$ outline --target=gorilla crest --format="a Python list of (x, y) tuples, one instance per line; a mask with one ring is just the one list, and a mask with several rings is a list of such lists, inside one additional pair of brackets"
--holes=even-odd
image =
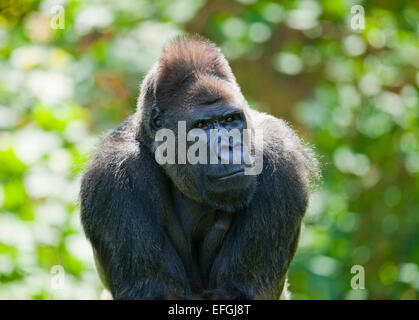
[[(116, 129), (106, 135), (98, 153), (90, 163), (83, 177), (81, 189), (81, 218), (84, 230), (93, 247), (97, 268), (103, 282), (115, 299), (277, 299), (283, 294), (287, 271), (296, 249), (303, 216), (307, 206), (310, 183), (318, 175), (317, 162), (311, 149), (302, 143), (291, 128), (283, 121), (272, 116), (251, 109), (244, 98), (226, 59), (212, 43), (197, 37), (180, 37), (168, 44), (143, 81), (136, 112)], [(247, 175), (244, 170), (250, 165), (242, 161), (238, 163), (157, 163), (154, 152), (164, 143), (155, 138), (160, 129), (169, 129), (179, 138), (178, 125), (180, 121), (184, 122), (188, 132), (197, 129), (209, 138), (212, 132), (237, 130), (243, 137), (247, 130), (263, 130), (263, 142), (243, 144), (240, 150), (260, 150), (263, 161), (262, 172), (257, 175)], [(230, 138), (217, 142), (216, 147), (225, 150), (229, 158), (236, 148)]]

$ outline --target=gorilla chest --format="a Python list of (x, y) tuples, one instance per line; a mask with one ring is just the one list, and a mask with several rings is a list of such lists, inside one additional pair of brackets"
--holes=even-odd
[(174, 207), (176, 223), (179, 229), (177, 233), (183, 236), (181, 238), (177, 237), (170, 237), (184, 265), (186, 271), (190, 279), (192, 288), (198, 290), (206, 288), (209, 276), (213, 262), (216, 257), (225, 236), (231, 224), (232, 218), (232, 213), (228, 213), (210, 208), (204, 205), (196, 203), (182, 196), (176, 200)]

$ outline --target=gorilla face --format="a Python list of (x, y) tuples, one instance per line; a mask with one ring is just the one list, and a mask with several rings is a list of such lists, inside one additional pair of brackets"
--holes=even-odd
[[(243, 141), (244, 129), (248, 129), (248, 124), (244, 110), (247, 106), (242, 98), (232, 89), (228, 91), (225, 85), (224, 95), (205, 94), (206, 90), (197, 93), (197, 86), (205, 89), (206, 83), (202, 81), (196, 84), (190, 91), (186, 90), (187, 96), (177, 100), (182, 102), (191, 101), (186, 105), (171, 107), (153, 114), (150, 125), (156, 130), (160, 128), (170, 129), (175, 133), (176, 141), (176, 159), (178, 159), (180, 133), (179, 132), (178, 121), (186, 121), (186, 132), (199, 132), (206, 138), (206, 162), (193, 164), (186, 160), (185, 164), (166, 164), (162, 165), (166, 173), (178, 189), (187, 196), (199, 202), (203, 202), (217, 209), (228, 211), (233, 211), (245, 206), (249, 203), (256, 189), (256, 176), (245, 175), (245, 168), (250, 166), (245, 161), (245, 154), (249, 148)], [(193, 140), (186, 143), (187, 151), (197, 140)], [(189, 92), (193, 92), (193, 96), (187, 94)]]

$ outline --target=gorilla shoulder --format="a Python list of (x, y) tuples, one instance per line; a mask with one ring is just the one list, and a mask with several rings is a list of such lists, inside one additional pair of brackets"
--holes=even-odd
[(264, 157), (274, 169), (280, 168), (283, 170), (287, 168), (294, 168), (299, 178), (302, 182), (305, 188), (309, 187), (310, 182), (314, 181), (319, 178), (318, 162), (312, 148), (297, 136), (295, 132), (286, 121), (265, 113), (250, 109), (250, 116), (253, 121), (254, 128), (262, 128), (265, 133), (263, 137), (263, 149)]

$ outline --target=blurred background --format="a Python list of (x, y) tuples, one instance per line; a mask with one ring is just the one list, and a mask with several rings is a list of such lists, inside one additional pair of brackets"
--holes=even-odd
[[(40, 1), (0, 0), (0, 299), (98, 299), (103, 288), (95, 271), (90, 247), (82, 232), (79, 220), (78, 194), (81, 174), (101, 135), (118, 124), (134, 111), (140, 82), (166, 42), (179, 34), (200, 34), (215, 42), (229, 60), (244, 94), (252, 107), (287, 120), (306, 141), (314, 145), (322, 163), (323, 180), (315, 190), (306, 217), (298, 252), (289, 272), (289, 278), (294, 299), (417, 299), (419, 295), (419, 92), (419, 1), (365, 0), (278, 1), (236, 0), (138, 0), (104, 1), (46, 0)], [(365, 290), (351, 289), (351, 267), (361, 265), (365, 271)]]

